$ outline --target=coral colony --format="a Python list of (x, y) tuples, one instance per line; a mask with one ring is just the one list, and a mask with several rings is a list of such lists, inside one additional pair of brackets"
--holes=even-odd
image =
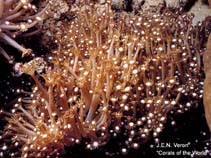
[[(0, 111), (7, 122), (3, 132), (0, 149), (2, 156), (29, 158), (36, 157), (56, 157), (65, 152), (64, 146), (73, 146), (82, 142), (86, 145), (86, 149), (94, 149), (106, 144), (114, 134), (124, 133), (126, 135), (125, 146), (122, 150), (123, 154), (130, 148), (138, 148), (149, 137), (157, 138), (164, 128), (167, 117), (169, 111), (181, 111), (201, 100), (203, 91), (203, 81), (201, 57), (203, 48), (201, 41), (202, 36), (200, 32), (204, 27), (202, 23), (196, 27), (192, 26), (192, 16), (168, 11), (154, 14), (146, 12), (140, 13), (136, 15), (127, 13), (118, 14), (111, 10), (111, 5), (109, 1), (102, 5), (90, 4), (76, 6), (73, 11), (74, 17), (70, 20), (64, 20), (55, 26), (54, 35), (55, 43), (59, 46), (45, 59), (37, 57), (26, 63), (19, 63), (15, 64), (15, 70), (19, 75), (23, 73), (32, 77), (35, 83), (31, 92), (21, 92), (24, 96), (19, 98), (11, 112)], [(11, 35), (24, 31), (33, 26), (44, 16), (42, 11), (32, 15), (28, 15), (28, 10), (34, 8), (29, 1), (18, 1), (0, 0), (1, 24), (1, 38), (14, 47), (22, 51), (24, 56), (29, 50), (23, 48), (13, 40)], [(13, 23), (12, 19), (18, 19), (22, 19)], [(22, 20), (27, 22), (23, 24)]]

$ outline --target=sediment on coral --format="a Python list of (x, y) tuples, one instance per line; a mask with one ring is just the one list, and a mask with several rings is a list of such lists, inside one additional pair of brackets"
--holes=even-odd
[[(161, 14), (144, 12), (135, 15), (127, 13), (117, 14), (111, 10), (111, 2), (100, 5), (96, 4), (84, 5), (74, 8), (74, 18), (70, 20), (65, 20), (52, 27), (53, 35), (58, 48), (52, 50), (52, 54), (48, 56), (46, 61), (39, 57), (25, 64), (19, 63), (14, 66), (19, 75), (23, 73), (32, 77), (35, 83), (31, 92), (23, 92), (23, 97), (19, 98), (11, 113), (2, 112), (8, 122), (2, 135), (4, 142), (0, 147), (0, 151), (6, 156), (15, 157), (56, 157), (65, 152), (64, 147), (71, 146), (84, 142), (87, 148), (92, 150), (106, 144), (113, 134), (124, 133), (126, 137), (125, 144), (126, 148), (137, 148), (149, 137), (157, 138), (164, 128), (168, 113), (172, 111), (182, 112), (185, 108), (190, 106), (202, 99), (203, 78), (201, 57), (203, 50), (202, 31), (204, 24), (192, 26), (192, 16), (190, 15), (165, 11)], [(7, 141), (12, 138), (12, 142)]]

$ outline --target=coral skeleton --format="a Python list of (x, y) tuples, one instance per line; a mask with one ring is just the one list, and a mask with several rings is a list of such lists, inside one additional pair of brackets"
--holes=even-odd
[(1, 149), (3, 154), (12, 157), (32, 158), (58, 157), (65, 152), (64, 147), (84, 142), (88, 149), (94, 149), (106, 144), (113, 135), (121, 132), (126, 135), (125, 146), (129, 148), (137, 148), (151, 136), (156, 138), (163, 130), (169, 111), (175, 111), (182, 112), (186, 108), (198, 103), (202, 98), (203, 79), (201, 57), (203, 48), (201, 38), (203, 25), (192, 26), (192, 16), (186, 14), (172, 13), (167, 11), (161, 14), (144, 12), (137, 15), (125, 13), (120, 15), (111, 10), (111, 4), (109, 1), (102, 6), (93, 4), (81, 6), (76, 9), (74, 19), (63, 21), (56, 30), (55, 37), (55, 42), (58, 46), (48, 57), (46, 61), (42, 58), (38, 57), (27, 63), (16, 65), (16, 71), (29, 75), (34, 81), (34, 86), (31, 92), (23, 92), (23, 97), (19, 98), (11, 113), (1, 111), (7, 119), (8, 123), (4, 130), (3, 140), (12, 138), (12, 142), (2, 144)]
[(211, 16), (211, 11), (208, 5), (204, 4), (202, 1), (198, 0), (199, 1), (196, 1), (192, 8), (188, 11), (188, 13), (193, 14), (194, 14), (193, 23), (193, 25), (195, 25), (199, 22), (203, 21), (204, 20), (208, 17)]
[(157, 1), (149, 0), (133, 0), (132, 3), (132, 7), (134, 11), (138, 11), (142, 10), (146, 11), (148, 10), (153, 11), (160, 10), (163, 5), (164, 7), (164, 5), (168, 8), (175, 9), (177, 8), (178, 9), (180, 8), (189, 2), (188, 0), (155, 0)]

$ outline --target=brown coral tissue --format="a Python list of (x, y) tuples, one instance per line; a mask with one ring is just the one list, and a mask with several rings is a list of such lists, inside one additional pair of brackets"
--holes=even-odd
[[(37, 57), (26, 63), (16, 63), (15, 70), (20, 74), (27, 74), (33, 79), (34, 85), (31, 91), (20, 91), (22, 97), (18, 98), (11, 112), (1, 111), (1, 115), (7, 123), (2, 133), (0, 150), (1, 156), (31, 158), (58, 157), (65, 152), (65, 147), (70, 147), (81, 143), (85, 144), (85, 148), (92, 150), (103, 146), (120, 134), (124, 134), (122, 153), (127, 153), (128, 149), (133, 148), (137, 149), (151, 137), (156, 139), (163, 130), (170, 111), (180, 113), (193, 106), (202, 100), (203, 76), (201, 56), (204, 49), (202, 31), (204, 27), (203, 22), (196, 26), (192, 26), (192, 15), (163, 11), (163, 13), (155, 13), (143, 12), (136, 15), (129, 13), (114, 13), (109, 2), (102, 5), (94, 4), (81, 5), (73, 9), (73, 19), (60, 21), (58, 25), (52, 26), (53, 34), (57, 48), (52, 49), (50, 54), (45, 57)], [(0, 1), (0, 5), (9, 1)]]

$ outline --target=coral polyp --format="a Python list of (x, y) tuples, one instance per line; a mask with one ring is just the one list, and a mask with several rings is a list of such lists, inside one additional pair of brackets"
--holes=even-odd
[[(28, 74), (33, 78), (35, 85), (31, 92), (24, 92), (24, 97), (20, 98), (14, 107), (11, 114), (6, 113), (8, 122), (3, 137), (14, 137), (11, 146), (21, 146), (20, 151), (9, 153), (11, 157), (45, 157), (58, 156), (64, 152), (64, 146), (72, 146), (81, 142), (85, 142), (87, 149), (93, 149), (105, 145), (114, 134), (122, 133), (126, 134), (125, 146), (129, 148), (136, 148), (149, 137), (157, 137), (163, 130), (169, 111), (182, 111), (190, 105), (196, 104), (202, 97), (202, 82), (203, 76), (201, 72), (201, 59), (202, 45), (200, 29), (203, 25), (192, 27), (192, 15), (173, 13), (167, 11), (161, 14), (153, 14), (146, 12), (135, 15), (127, 13), (117, 14), (111, 10), (111, 5), (108, 1), (103, 7), (99, 5), (85, 5), (74, 9), (74, 18), (70, 20), (63, 20), (54, 31), (55, 42), (58, 46), (47, 59), (36, 58), (29, 62), (18, 66), (16, 70), (20, 73)], [(3, 153), (8, 154), (7, 148), (12, 148), (5, 144)]]
[[(57, 2), (53, 0), (46, 1), (45, 7), (38, 12), (38, 8), (32, 3), (32, 0), (1, 0), (0, 3), (0, 37), (1, 41), (3, 41), (7, 44), (15, 48), (19, 51), (20, 51), (23, 57), (31, 54), (32, 50), (24, 47), (14, 40), (16, 37), (21, 35), (26, 32), (28, 33), (25, 35), (30, 36), (38, 32), (38, 30), (39, 29), (27, 32), (30, 29), (33, 28), (41, 23), (48, 17), (53, 16), (53, 17), (58, 16), (63, 12), (67, 10), (68, 9), (64, 2), (62, 0)], [(10, 63), (15, 62), (13, 61), (13, 57), (8, 54), (1, 46), (0, 48), (0, 54), (4, 56), (8, 61)], [(62, 12), (54, 11), (57, 10), (57, 9), (61, 11)], [(63, 7), (62, 10), (58, 8)]]

